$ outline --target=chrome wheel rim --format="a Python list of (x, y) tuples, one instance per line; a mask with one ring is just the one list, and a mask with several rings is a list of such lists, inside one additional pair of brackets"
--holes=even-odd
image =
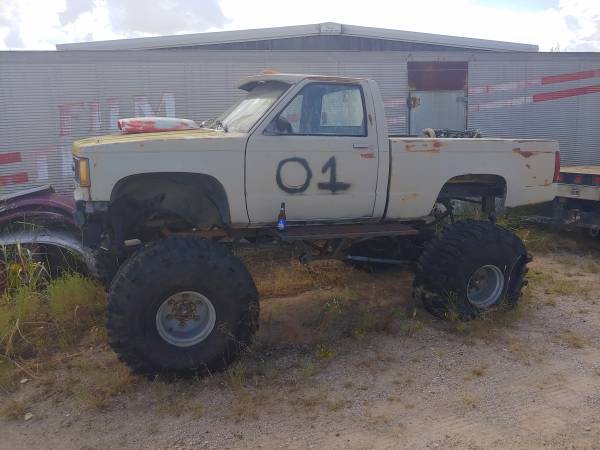
[(496, 265), (485, 265), (476, 270), (470, 277), (467, 287), (467, 298), (470, 303), (480, 309), (485, 309), (495, 304), (499, 299), (502, 293), (504, 285), (504, 274)]
[(172, 345), (179, 347), (189, 347), (198, 344), (207, 338), (213, 330), (216, 320), (216, 314), (214, 306), (206, 296), (194, 291), (182, 291), (167, 298), (160, 306), (156, 314), (156, 326), (158, 333), (162, 339)]

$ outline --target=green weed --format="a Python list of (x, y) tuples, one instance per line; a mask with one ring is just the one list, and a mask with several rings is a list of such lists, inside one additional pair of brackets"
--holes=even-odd
[(227, 382), (230, 387), (234, 389), (239, 389), (243, 387), (246, 382), (247, 378), (247, 368), (243, 361), (238, 361), (232, 365), (228, 368), (226, 374), (227, 378)]
[(78, 274), (65, 274), (56, 280), (50, 280), (50, 270), (44, 262), (42, 256), (23, 246), (18, 245), (0, 249), (0, 274), (4, 289), (0, 297), (0, 353), (11, 359), (17, 360), (46, 354), (55, 348), (74, 343), (78, 337), (95, 325), (101, 323), (105, 300), (104, 291), (98, 284)]
[(316, 352), (315, 352), (317, 357), (321, 359), (326, 360), (332, 359), (335, 355), (335, 351), (326, 345), (325, 344), (321, 344), (317, 346)]

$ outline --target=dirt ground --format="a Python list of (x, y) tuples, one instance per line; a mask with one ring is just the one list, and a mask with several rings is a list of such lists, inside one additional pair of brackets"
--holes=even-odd
[(530, 284), (516, 311), (495, 314), (467, 324), (442, 322), (429, 316), (411, 297), (412, 272), (398, 268), (375, 274), (354, 270), (336, 262), (316, 263), (307, 268), (281, 258), (245, 255), (261, 293), (261, 326), (255, 347), (226, 372), (195, 380), (149, 380), (130, 374), (105, 344), (101, 330), (77, 351), (61, 354), (23, 375), (15, 392), (1, 394), (0, 448), (280, 448), (600, 448), (600, 246), (597, 241), (565, 241), (560, 245), (553, 238), (534, 246), (535, 260), (530, 266)]

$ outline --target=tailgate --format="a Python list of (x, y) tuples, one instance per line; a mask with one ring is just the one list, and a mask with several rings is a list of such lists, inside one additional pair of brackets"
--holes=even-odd
[(566, 167), (562, 168), (559, 178), (558, 195), (560, 197), (594, 201), (600, 201), (600, 166), (574, 166), (572, 167)]

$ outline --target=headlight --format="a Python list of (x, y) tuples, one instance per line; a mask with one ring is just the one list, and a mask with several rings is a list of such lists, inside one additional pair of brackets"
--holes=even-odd
[(74, 158), (73, 163), (74, 161), (74, 171), (75, 181), (82, 187), (90, 187), (90, 181), (89, 160), (86, 158)]

